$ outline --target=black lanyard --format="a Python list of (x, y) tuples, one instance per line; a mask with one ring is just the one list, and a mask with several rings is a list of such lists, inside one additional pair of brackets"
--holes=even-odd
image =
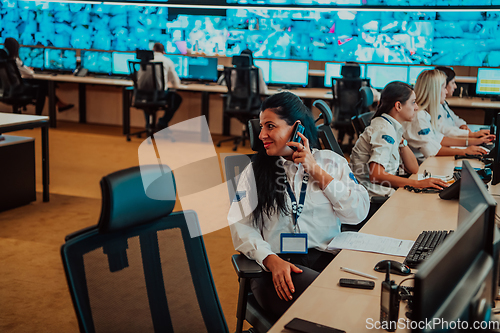
[(294, 232), (296, 232), (297, 226), (297, 221), (303, 209), (304, 205), (309, 176), (307, 173), (305, 173), (302, 180), (302, 184), (298, 206), (297, 201), (295, 196), (287, 179), (285, 176), (285, 182), (287, 185), (287, 191), (290, 197), (292, 205), (292, 213), (294, 228)]

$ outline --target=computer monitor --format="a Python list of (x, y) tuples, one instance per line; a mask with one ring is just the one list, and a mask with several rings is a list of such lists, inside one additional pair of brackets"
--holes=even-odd
[(20, 47), (19, 52), (19, 57), (25, 66), (30, 67), (37, 69), (43, 69), (44, 67), (44, 49), (42, 48)]
[(431, 66), (409, 66), (409, 75), (407, 84), (414, 85), (416, 84), (416, 81), (421, 72), (425, 70), (431, 70), (435, 68)]
[(183, 65), (181, 78), (192, 80), (209, 81), (217, 81), (218, 77), (218, 73), (217, 66), (218, 62), (217, 58), (195, 57), (184, 57), (183, 62), (182, 60)]
[(270, 83), (275, 84), (282, 85), (307, 86), (308, 82), (308, 75), (309, 63), (306, 61), (290, 61), (272, 60), (270, 70)]
[(262, 60), (254, 59), (254, 63), (255, 67), (257, 67), (261, 69), (263, 74), (264, 80), (267, 83), (269, 83), (270, 77), (270, 60)]
[(415, 276), (415, 283), (412, 312), (412, 320), (417, 323), (428, 322), (437, 322), (430, 329), (424, 325), (412, 327), (412, 332), (447, 332), (457, 331), (457, 324), (459, 320), (464, 325), (473, 325), (473, 321), (482, 321), (487, 320), (493, 299), (495, 268), (495, 261), (492, 254), (495, 211), (496, 203), (486, 191), (484, 184), (468, 162), (464, 161), (462, 172), (462, 182), (465, 176), (465, 191), (472, 191), (468, 194), (476, 193), (480, 199), (475, 198), (476, 205), (462, 220), (457, 230), (444, 241), (427, 260), (423, 262)]
[(81, 66), (87, 69), (90, 73), (101, 74), (110, 74), (112, 71), (112, 53), (108, 52), (85, 51), (81, 51)]
[(479, 68), (478, 70), (476, 88), (476, 94), (481, 95), (500, 95), (500, 69), (483, 68)]
[(45, 49), (44, 56), (44, 64), (45, 62), (44, 68), (48, 70), (61, 71), (71, 71), (71, 72), (75, 70), (77, 66), (76, 55), (76, 51), (72, 50), (50, 49)]
[[(175, 66), (175, 70), (177, 74), (181, 79), (185, 77), (187, 74), (187, 60), (184, 59), (188, 58), (180, 55), (167, 55), (167, 59), (168, 58), (173, 62)], [(183, 69), (186, 68), (186, 70)]]
[(130, 61), (135, 61), (137, 60), (136, 55), (136, 53), (124, 52), (113, 52), (112, 55), (112, 72), (113, 74), (122, 75), (129, 75), (130, 73), (130, 69), (128, 63)]
[(370, 79), (371, 86), (377, 89), (382, 89), (389, 83), (393, 81), (398, 81), (407, 82), (408, 78), (408, 66), (402, 66), (380, 65), (374, 65), (368, 64), (366, 71), (366, 78)]
[(325, 63), (325, 69), (324, 86), (327, 87), (331, 87), (332, 85), (332, 78), (341, 78), (341, 69), (343, 65), (343, 63)]
[(494, 159), (492, 164), (490, 166), (490, 170), (491, 168), (493, 174), (492, 177), (491, 185), (497, 185), (500, 181), (500, 138), (499, 134), (500, 130), (500, 114), (499, 112), (496, 116), (495, 120), (496, 128), (496, 133), (495, 144), (493, 150), (493, 155)]
[(153, 60), (154, 58), (154, 52), (150, 50), (138, 50), (140, 49), (136, 50), (136, 58), (141, 61), (147, 62)]

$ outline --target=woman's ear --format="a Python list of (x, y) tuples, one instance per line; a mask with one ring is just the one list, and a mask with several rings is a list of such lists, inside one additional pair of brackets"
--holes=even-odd
[(395, 108), (398, 112), (401, 111), (402, 107), (402, 103), (399, 101), (398, 100), (395, 104)]

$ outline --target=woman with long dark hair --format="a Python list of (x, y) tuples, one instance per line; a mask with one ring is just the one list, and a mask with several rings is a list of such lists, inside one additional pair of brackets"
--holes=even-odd
[(350, 166), (360, 183), (365, 186), (371, 196), (390, 196), (396, 188), (408, 185), (419, 188), (425, 188), (430, 187), (440, 189), (448, 185), (443, 181), (435, 178), (429, 178), (421, 180), (414, 180), (398, 176), (398, 171), (402, 165), (404, 171), (414, 174), (418, 172), (419, 166), (415, 156), (403, 137), (403, 124), (412, 120), (418, 110), (415, 93), (409, 85), (403, 82), (395, 81), (390, 83), (383, 89), (377, 110), (370, 124), (360, 136), (350, 156)]
[[(19, 70), (21, 75), (28, 84), (36, 85), (38, 87), (35, 107), (35, 111), (37, 115), (41, 115), (45, 104), (45, 99), (48, 94), (48, 88), (47, 81), (41, 80), (36, 80), (32, 79), (34, 73), (33, 69), (28, 67), (24, 65), (22, 61), (19, 57), (19, 50), (20, 46), (17, 40), (13, 38), (6, 38), (4, 42), (4, 47), (8, 55), (9, 59), (14, 59)], [(67, 110), (73, 107), (73, 104), (69, 104), (62, 102), (56, 95), (56, 103), (59, 112)]]
[[(367, 215), (369, 204), (368, 194), (363, 186), (359, 185), (343, 157), (329, 150), (317, 150), (317, 132), (311, 112), (298, 97), (289, 92), (283, 92), (266, 98), (262, 105), (260, 116), (261, 131), (259, 137), (263, 144), (263, 149), (257, 153), (253, 161), (241, 174), (236, 195), (228, 216), (235, 248), (249, 258), (256, 260), (269, 274), (259, 279), (252, 279), (252, 289), (257, 300), (263, 308), (280, 316), (328, 264), (334, 257), (333, 253), (326, 252), (328, 243), (340, 232), (341, 223), (358, 224)], [(303, 143), (290, 142), (294, 126), (298, 123), (304, 125), (304, 133), (299, 135)]]

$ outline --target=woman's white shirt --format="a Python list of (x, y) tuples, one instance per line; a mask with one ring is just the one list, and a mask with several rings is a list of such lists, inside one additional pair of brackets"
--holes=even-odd
[(34, 71), (27, 67), (23, 65), (23, 63), (20, 58), (15, 58), (16, 64), (20, 72), (20, 75), (25, 78), (32, 78), (34, 74)]
[[(345, 159), (332, 151), (314, 149), (313, 154), (319, 166), (334, 178), (323, 191), (312, 177), (309, 178), (303, 210), (298, 220), (298, 232), (307, 233), (308, 237), (308, 248), (314, 248), (325, 252), (329, 242), (340, 233), (341, 223), (350, 224), (357, 224), (365, 218), (369, 209), (369, 197), (365, 188), (357, 182)], [(263, 226), (255, 226), (251, 214), (252, 209), (256, 204), (256, 188), (252, 188), (253, 167), (251, 163), (242, 173), (237, 188), (237, 195), (230, 208), (228, 216), (233, 242), (235, 249), (250, 258), (255, 260), (264, 268), (263, 261), (268, 255), (280, 252), (280, 233), (293, 233), (294, 229), (292, 215), (287, 216), (278, 212), (269, 217), (264, 215)], [(295, 164), (280, 157), (286, 174), (297, 200), (299, 199), (304, 171), (302, 164)], [(283, 182), (280, 190), (284, 191), (287, 206), (291, 208), (291, 201)], [(241, 218), (242, 211), (246, 212), (247, 216)]]
[(448, 137), (459, 136), (469, 136), (469, 131), (465, 129), (460, 129), (459, 127), (466, 124), (466, 122), (455, 114), (449, 107), (446, 103), (439, 105), (438, 125), (438, 129), (443, 135)]
[(441, 148), (441, 142), (444, 137), (442, 133), (433, 129), (431, 123), (431, 116), (426, 110), (421, 110), (416, 112), (415, 116), (411, 122), (407, 122), (403, 123), (404, 131), (403, 135), (408, 142), (408, 144), (414, 153), (420, 163), (425, 159), (431, 156), (435, 156)]
[(390, 196), (395, 190), (389, 185), (387, 186), (371, 183), (369, 168), (372, 161), (384, 167), (384, 171), (395, 176), (402, 162), (399, 151), (399, 147), (403, 134), (403, 126), (395, 119), (386, 113), (381, 116), (372, 119), (371, 123), (360, 136), (353, 149), (350, 158), (350, 166), (354, 174), (361, 184), (367, 189), (370, 196)]

